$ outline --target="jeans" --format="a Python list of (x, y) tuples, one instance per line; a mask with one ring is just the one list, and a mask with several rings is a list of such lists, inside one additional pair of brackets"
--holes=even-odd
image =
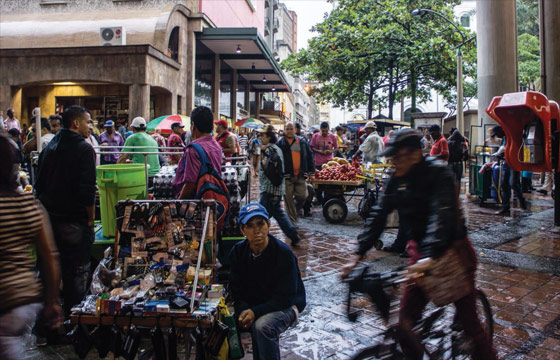
[(306, 181), (304, 176), (300, 174), (299, 176), (295, 177), (287, 178), (285, 181), (285, 187), (284, 204), (288, 215), (292, 223), (295, 224), (297, 220), (297, 212), (303, 207), (307, 197)]
[(37, 316), (42, 309), (42, 304), (36, 303), (16, 307), (4, 314), (0, 315), (0, 359), (7, 360), (14, 360), (23, 358), (24, 352), (25, 351), (24, 346), (25, 342), (21, 337), (27, 333), (31, 335), (31, 328), (33, 325)]
[(70, 311), (73, 306), (80, 303), (86, 295), (88, 287), (88, 282), (90, 278), (90, 250), (94, 240), (94, 235), (93, 228), (78, 222), (64, 222), (52, 221), (52, 226), (56, 244), (59, 251), (63, 289), (64, 311), (66, 319), (70, 315)]
[(501, 184), (501, 192), (503, 208), (504, 211), (509, 211), (510, 209), (511, 190), (513, 190), (520, 203), (522, 208), (526, 208), (526, 201), (524, 197), (521, 189), (520, 178), (520, 172), (511, 170), (505, 162), (503, 165), (503, 172)]
[(300, 239), (296, 229), (293, 225), (288, 217), (281, 207), (281, 196), (276, 196), (265, 192), (260, 194), (260, 204), (264, 206), (268, 212), (270, 216), (275, 218), (284, 234), (293, 242), (298, 242)]
[[(474, 293), (455, 302), (457, 320), (462, 326), (465, 332), (474, 342), (474, 346), (472, 358), (476, 360), (488, 360), (497, 359), (495, 351), (490, 344), (489, 337), (484, 330), (476, 313), (476, 303)], [(428, 301), (422, 290), (418, 287), (405, 287), (401, 298), (400, 321), (401, 326), (408, 330), (421, 318), (422, 312)], [(423, 357), (416, 354), (405, 354), (410, 359), (420, 359)]]
[(294, 309), (293, 310), (291, 307), (282, 311), (278, 311), (266, 314), (258, 318), (255, 322), (252, 327), (253, 358), (259, 360), (273, 360), (280, 359), (279, 339), (280, 334), (290, 327), (294, 323), (296, 316)]

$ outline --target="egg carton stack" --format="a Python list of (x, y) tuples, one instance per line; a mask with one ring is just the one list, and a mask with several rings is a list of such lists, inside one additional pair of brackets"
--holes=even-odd
[(165, 166), (161, 167), (159, 172), (155, 175), (153, 185), (153, 194), (156, 199), (174, 199), (174, 190), (173, 183), (175, 176), (177, 165), (172, 165), (170, 166)]

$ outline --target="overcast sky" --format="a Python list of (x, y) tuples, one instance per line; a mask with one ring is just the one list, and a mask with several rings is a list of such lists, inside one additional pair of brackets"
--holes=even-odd
[(288, 9), (296, 12), (298, 17), (298, 28), (297, 45), (299, 49), (307, 47), (307, 41), (315, 35), (309, 29), (314, 25), (322, 21), (325, 13), (332, 11), (332, 4), (327, 2), (326, 0), (281, 0), (288, 8)]

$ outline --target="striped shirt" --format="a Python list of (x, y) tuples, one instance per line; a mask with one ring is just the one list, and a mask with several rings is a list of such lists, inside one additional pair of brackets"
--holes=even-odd
[(42, 216), (36, 203), (34, 196), (30, 194), (19, 194), (12, 196), (0, 196), (0, 314), (19, 306), (41, 301), (42, 290), (35, 271), (35, 262), (32, 254), (34, 239), (40, 233)]
[(268, 162), (272, 156), (272, 152), (276, 152), (280, 158), (282, 162), (282, 169), (284, 172), (284, 161), (283, 154), (279, 147), (275, 144), (269, 144), (267, 148), (263, 153), (264, 155), (262, 161), (260, 165), (259, 176), (259, 187), (260, 193), (267, 193), (276, 196), (283, 196), (285, 191), (285, 185), (284, 180), (280, 186), (274, 186), (265, 174), (264, 169), (267, 166)]
[(245, 150), (247, 149), (248, 141), (248, 139), (246, 135), (243, 135), (238, 137), (238, 141), (241, 148)]

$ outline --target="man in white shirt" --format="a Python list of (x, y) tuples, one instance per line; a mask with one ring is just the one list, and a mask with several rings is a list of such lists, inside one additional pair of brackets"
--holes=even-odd
[(41, 150), (45, 149), (50, 141), (54, 138), (55, 135), (51, 133), (51, 127), (49, 119), (41, 117)]
[(363, 163), (381, 163), (381, 161), (378, 157), (378, 153), (384, 150), (384, 146), (383, 139), (378, 135), (377, 131), (377, 127), (374, 121), (369, 121), (365, 126), (364, 131), (366, 132), (367, 136), (366, 140), (361, 144), (359, 149), (356, 153), (352, 158), (354, 160), (358, 158), (364, 153)]

